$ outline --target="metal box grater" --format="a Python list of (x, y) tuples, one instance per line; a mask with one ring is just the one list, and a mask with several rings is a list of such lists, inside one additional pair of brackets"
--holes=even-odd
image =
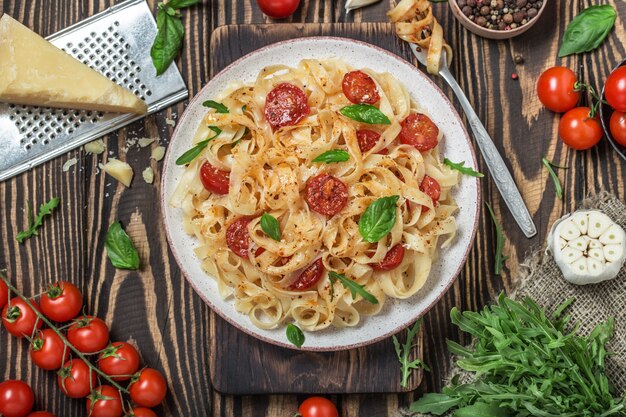
[[(145, 0), (127, 0), (48, 37), (48, 41), (113, 81), (125, 87), (143, 99), (148, 105), (148, 115), (188, 97), (188, 90), (176, 65), (171, 65), (167, 71), (157, 78), (150, 56), (150, 49), (157, 30), (151, 11)], [(0, 154), (0, 182), (141, 118), (146, 115), (106, 113), (91, 111), (57, 109), (0, 103), (0, 138), (4, 149)]]

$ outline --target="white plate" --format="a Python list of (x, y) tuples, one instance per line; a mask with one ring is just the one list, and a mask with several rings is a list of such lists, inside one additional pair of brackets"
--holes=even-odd
[[(216, 313), (241, 330), (264, 341), (289, 348), (295, 348), (287, 340), (284, 327), (273, 330), (262, 330), (253, 325), (247, 316), (236, 311), (232, 299), (223, 300), (219, 297), (215, 280), (204, 272), (193, 250), (198, 243), (196, 239), (186, 234), (182, 227), (182, 210), (173, 208), (168, 203), (185, 168), (175, 165), (176, 158), (190, 148), (197, 128), (207, 111), (201, 103), (206, 100), (215, 98), (230, 81), (253, 82), (260, 70), (268, 65), (283, 64), (295, 66), (303, 59), (340, 57), (356, 68), (368, 67), (377, 72), (390, 72), (408, 89), (413, 99), (429, 112), (430, 116), (443, 133), (442, 155), (454, 161), (465, 161), (466, 165), (476, 168), (475, 152), (459, 116), (449, 101), (438, 88), (417, 68), (392, 53), (369, 44), (344, 38), (314, 37), (280, 42), (258, 50), (236, 61), (213, 78), (191, 102), (179, 121), (170, 143), (164, 165), (162, 180), (162, 206), (164, 222), (171, 249), (183, 273), (199, 295)], [(417, 294), (406, 300), (388, 300), (383, 310), (375, 316), (365, 317), (357, 327), (340, 329), (331, 328), (313, 333), (307, 332), (303, 349), (325, 351), (348, 349), (373, 343), (394, 334), (412, 323), (430, 309), (451, 285), (462, 268), (475, 236), (480, 204), (480, 191), (477, 179), (464, 176), (453, 194), (460, 208), (455, 217), (458, 224), (458, 233), (452, 245), (444, 250), (440, 250), (426, 283)]]

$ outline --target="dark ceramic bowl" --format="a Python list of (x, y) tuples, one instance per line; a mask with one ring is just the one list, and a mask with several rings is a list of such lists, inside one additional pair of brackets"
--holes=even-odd
[[(599, 112), (602, 125), (605, 135), (615, 150), (620, 156), (624, 160), (626, 161), (626, 148), (618, 143), (613, 137), (610, 131), (609, 125), (611, 116), (614, 110), (610, 105), (605, 102), (605, 96), (604, 85), (602, 91), (602, 98), (604, 102), (600, 106), (600, 110)], [(615, 70), (621, 66), (626, 65), (626, 59), (612, 69)]]

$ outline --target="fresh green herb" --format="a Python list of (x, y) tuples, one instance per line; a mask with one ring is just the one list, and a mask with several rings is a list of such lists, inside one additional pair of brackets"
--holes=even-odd
[(120, 222), (113, 222), (109, 228), (106, 236), (105, 245), (109, 259), (115, 268), (122, 269), (135, 270), (139, 268), (140, 262), (138, 253), (133, 243), (122, 227)]
[(457, 163), (451, 161), (447, 158), (444, 158), (444, 164), (451, 168), (451, 169), (456, 170), (460, 172), (465, 175), (481, 178), (485, 175), (476, 171), (470, 167), (464, 167), (465, 161)]
[(273, 216), (265, 212), (261, 217), (260, 222), (261, 228), (268, 236), (277, 241), (280, 241), (281, 237), (280, 229), (280, 225), (277, 219)]
[(396, 205), (399, 198), (398, 195), (380, 198), (375, 201), (368, 207), (360, 218), (358, 223), (359, 231), (364, 240), (371, 243), (377, 242), (388, 234), (392, 229), (396, 222)]
[(561, 199), (563, 198), (563, 190), (559, 179), (556, 173), (555, 174), (554, 168), (567, 169), (568, 167), (556, 165), (552, 163), (546, 158), (542, 158), (542, 162), (548, 171), (553, 181), (555, 187), (555, 191), (558, 198)]
[(616, 11), (611, 5), (592, 5), (584, 10), (569, 23), (563, 36), (563, 40), (559, 52), (559, 57), (586, 52), (593, 50), (600, 46), (613, 27), (616, 19)]
[(166, 6), (175, 9), (187, 8), (195, 5), (200, 1), (198, 0), (171, 0), (167, 2)]
[(221, 134), (222, 130), (215, 126), (208, 126), (215, 134), (215, 135), (202, 141), (197, 143), (195, 146), (184, 153), (176, 160), (176, 165), (185, 165), (191, 163), (208, 145), (210, 141), (214, 139)]
[(473, 337), (474, 341), (470, 347), (464, 347), (452, 341), (448, 341), (449, 350), (457, 357), (456, 366), (474, 374), (470, 383), (460, 385), (457, 378), (439, 394), (427, 394), (410, 406), (411, 411), (439, 415), (452, 412), (454, 416), (525, 417), (535, 416), (558, 417), (626, 416), (626, 402), (616, 394), (605, 373), (606, 344), (614, 333), (614, 319), (600, 324), (586, 337), (578, 334), (579, 325), (570, 323), (570, 318), (562, 313), (572, 301), (568, 300), (550, 316), (529, 297), (517, 302), (501, 293), (496, 304), (486, 307), (480, 312), (459, 312), (455, 306), (450, 313), (453, 323)]
[(348, 161), (350, 157), (348, 152), (341, 150), (330, 150), (321, 154), (315, 158), (312, 162), (321, 162), (326, 163), (343, 162)]
[(301, 329), (292, 323), (288, 323), (286, 330), (286, 334), (289, 341), (297, 347), (299, 348), (303, 345), (305, 341), (305, 337)]
[(229, 112), (228, 108), (224, 105), (221, 103), (217, 102), (213, 100), (208, 100), (202, 103), (203, 107), (211, 108), (215, 109), (217, 113), (224, 114), (228, 114)]
[(356, 104), (343, 107), (340, 111), (340, 113), (347, 117), (356, 121), (368, 124), (391, 124), (391, 122), (387, 116), (374, 106), (367, 104)]
[(42, 225), (44, 216), (52, 214), (53, 209), (57, 207), (60, 201), (60, 198), (55, 197), (40, 206), (39, 213), (35, 216), (33, 216), (33, 212), (31, 204), (28, 209), (28, 216), (29, 228), (26, 230), (21, 232), (16, 236), (16, 240), (20, 243), (22, 243), (27, 239), (33, 236), (38, 235), (38, 230)]
[(504, 256), (503, 252), (505, 241), (503, 232), (502, 227), (496, 218), (493, 210), (491, 206), (485, 201), (489, 213), (494, 225), (496, 233), (496, 250), (494, 266), (494, 272), (496, 275), (500, 275), (508, 256)]
[(415, 345), (414, 342), (415, 338), (421, 327), (421, 320), (417, 320), (412, 327), (407, 328), (407, 332), (406, 341), (401, 345), (398, 339), (394, 334), (393, 338), (393, 342), (398, 359), (401, 365), (402, 377), (400, 386), (406, 388), (408, 385), (408, 379), (413, 371), (411, 370), (422, 368), (429, 371), (429, 368), (418, 358), (412, 361), (410, 359), (410, 353)]
[(353, 299), (356, 299), (357, 294), (361, 295), (363, 298), (373, 304), (378, 304), (378, 301), (375, 296), (368, 292), (363, 285), (361, 285), (341, 274), (337, 274), (335, 271), (330, 271), (328, 276), (331, 282), (331, 302), (334, 298), (334, 291), (333, 289), (336, 282), (339, 281), (345, 289), (349, 290), (351, 294)]

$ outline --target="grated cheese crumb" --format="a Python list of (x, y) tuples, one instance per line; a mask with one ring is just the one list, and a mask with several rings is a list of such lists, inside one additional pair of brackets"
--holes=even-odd
[(145, 137), (147, 138), (139, 138), (138, 141), (140, 147), (142, 148), (146, 147), (150, 145), (157, 140), (153, 138), (149, 138)]
[(165, 120), (166, 124), (170, 126), (175, 127), (176, 123), (175, 120), (167, 118)]
[(64, 163), (62, 168), (63, 172), (68, 172), (71, 167), (77, 164), (77, 162), (78, 162), (76, 157), (74, 157), (68, 160)]
[(152, 150), (151, 159), (153, 159), (158, 162), (162, 160), (165, 154), (165, 148), (164, 146), (161, 146), (157, 147)]
[(84, 149), (87, 153), (92, 154), (102, 154), (105, 150), (106, 147), (103, 140), (99, 139), (88, 143), (84, 145)]
[(151, 167), (147, 167), (142, 173), (144, 181), (149, 184), (152, 184), (154, 180), (154, 173)]

